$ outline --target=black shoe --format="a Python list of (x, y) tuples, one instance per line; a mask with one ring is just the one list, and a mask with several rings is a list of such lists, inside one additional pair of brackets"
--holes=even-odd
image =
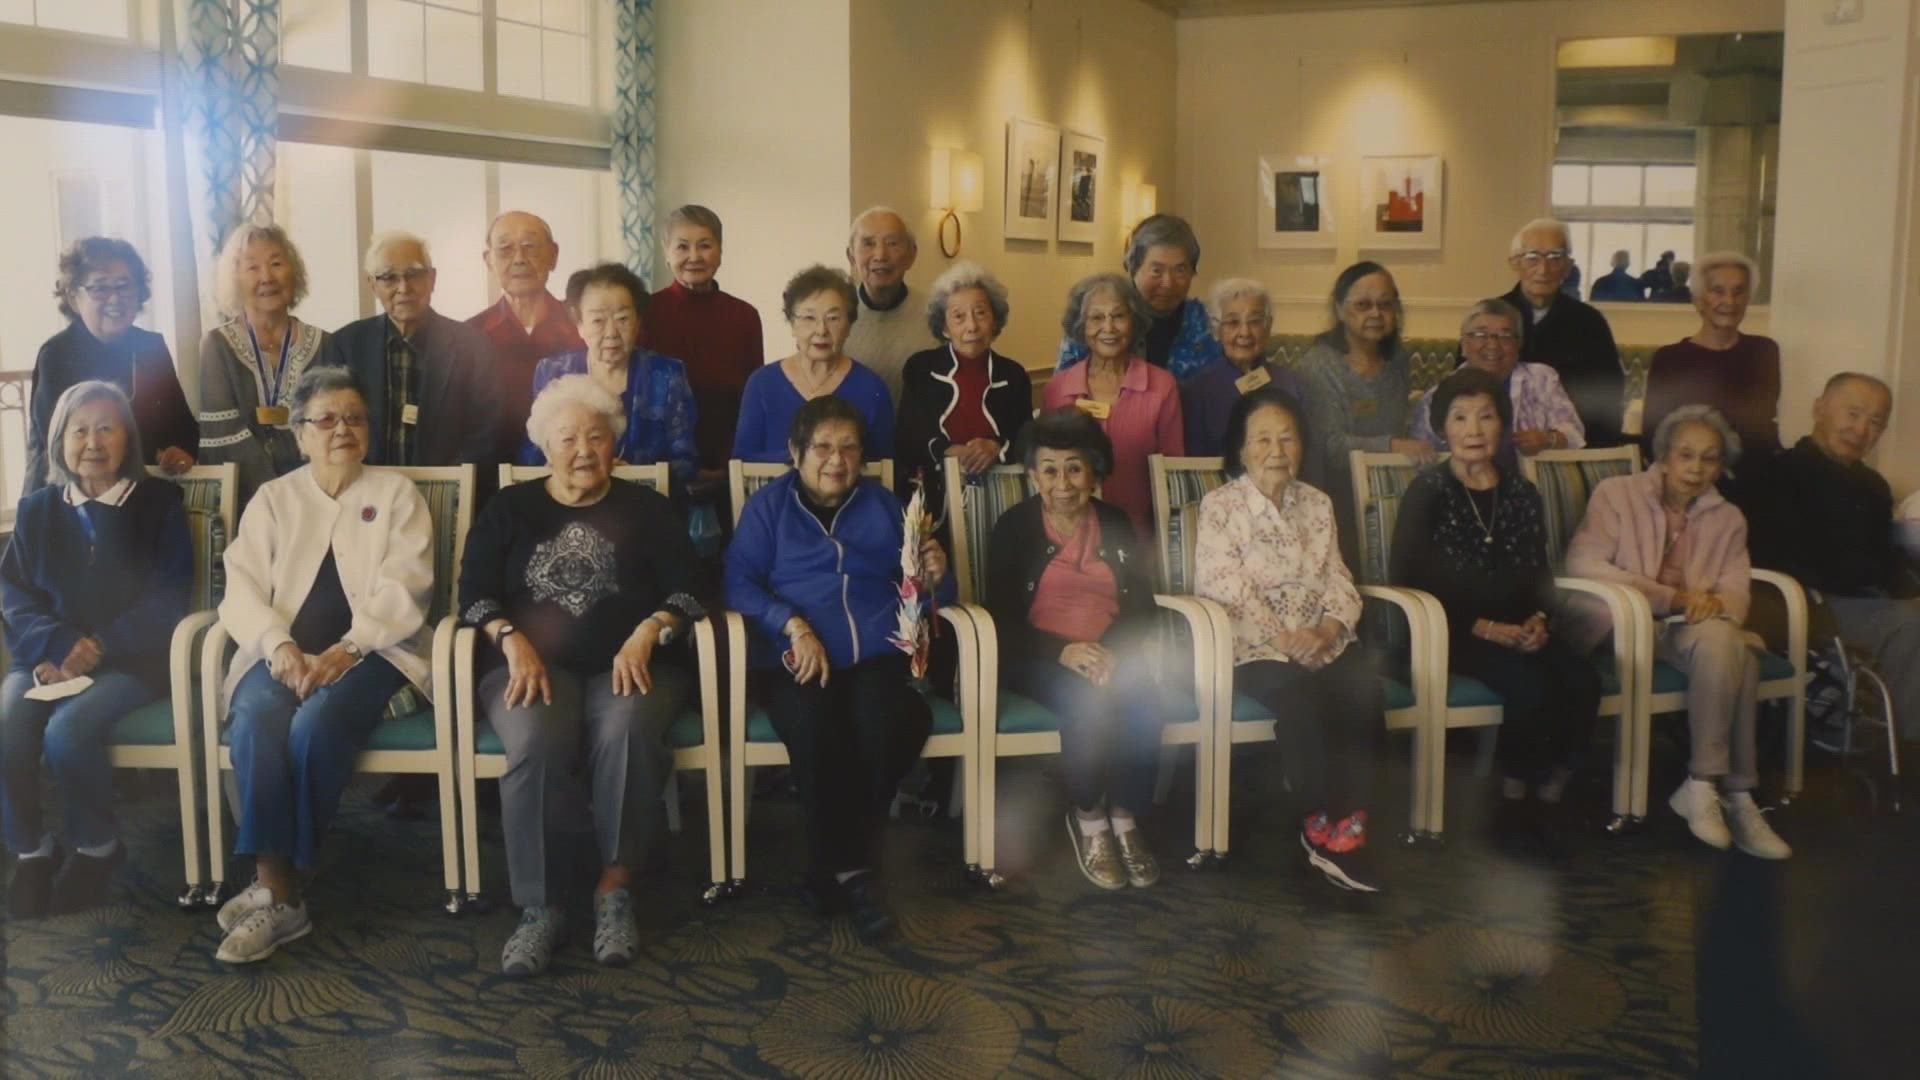
[(889, 933), (895, 925), (895, 920), (885, 901), (884, 894), (872, 872), (862, 871), (840, 885), (857, 935), (864, 941), (873, 941)]
[(62, 861), (58, 848), (51, 856), (27, 859), (15, 859), (9, 895), (9, 914), (13, 920), (43, 919), (50, 913), (53, 881)]
[(832, 874), (813, 872), (804, 875), (800, 884), (801, 899), (811, 913), (820, 918), (830, 918), (845, 909), (846, 897), (841, 887)]
[(103, 903), (118, 868), (127, 860), (127, 850), (124, 842), (117, 842), (111, 854), (98, 857), (86, 855), (76, 851), (70, 855), (52, 883), (51, 905), (54, 913), (65, 914), (87, 910)]

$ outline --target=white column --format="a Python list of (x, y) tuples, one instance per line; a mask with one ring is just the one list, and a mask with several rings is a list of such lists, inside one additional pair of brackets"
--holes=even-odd
[(1787, 0), (1779, 183), (1770, 329), (1782, 346), (1784, 363), (1781, 417), (1783, 436), (1791, 440), (1810, 430), (1810, 406), (1826, 379), (1839, 371), (1861, 371), (1884, 378), (1896, 389), (1893, 421), (1875, 462), (1900, 493), (1920, 485), (1920, 353), (1920, 303), (1909, 284), (1917, 280), (1914, 156), (1920, 68), (1914, 43), (1920, 0)]

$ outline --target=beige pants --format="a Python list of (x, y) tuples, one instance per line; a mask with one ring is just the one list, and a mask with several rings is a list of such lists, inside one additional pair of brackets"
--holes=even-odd
[(1697, 778), (1721, 778), (1725, 791), (1751, 791), (1757, 784), (1756, 719), (1758, 665), (1744, 630), (1729, 620), (1715, 619), (1698, 624), (1663, 623), (1657, 645), (1657, 658), (1687, 673), (1689, 683), (1686, 696), (1691, 737), (1690, 774)]

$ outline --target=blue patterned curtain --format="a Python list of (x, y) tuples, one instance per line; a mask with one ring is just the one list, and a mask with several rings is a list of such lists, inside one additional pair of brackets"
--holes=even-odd
[(188, 198), (194, 227), (195, 252), (203, 267), (211, 267), (211, 257), (230, 230), (243, 220), (263, 223), (272, 221), (278, 101), (279, 0), (173, 0), (176, 31), (176, 55), (167, 59), (172, 70), (166, 106), (179, 111), (185, 146)]
[(622, 232), (626, 244), (628, 265), (645, 281), (650, 282), (658, 253), (655, 241), (655, 93), (653, 0), (616, 0), (615, 99), (613, 107), (611, 159), (620, 199)]

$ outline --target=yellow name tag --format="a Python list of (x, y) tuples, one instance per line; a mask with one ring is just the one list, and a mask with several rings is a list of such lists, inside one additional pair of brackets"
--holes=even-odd
[(405, 425), (417, 425), (419, 420), (419, 408), (417, 404), (408, 403), (403, 406), (401, 421)]
[(1100, 401), (1090, 398), (1081, 398), (1074, 401), (1075, 406), (1097, 420), (1105, 421), (1109, 418), (1111, 407), (1110, 403)]
[(255, 412), (257, 423), (264, 426), (286, 426), (290, 418), (289, 408), (282, 406), (264, 406), (256, 406)]
[(1353, 417), (1368, 418), (1377, 416), (1379, 411), (1378, 401), (1374, 399), (1356, 399), (1351, 402), (1350, 410)]
[(1270, 384), (1272, 380), (1271, 376), (1263, 366), (1255, 368), (1236, 380), (1235, 384), (1240, 394), (1245, 395)]

